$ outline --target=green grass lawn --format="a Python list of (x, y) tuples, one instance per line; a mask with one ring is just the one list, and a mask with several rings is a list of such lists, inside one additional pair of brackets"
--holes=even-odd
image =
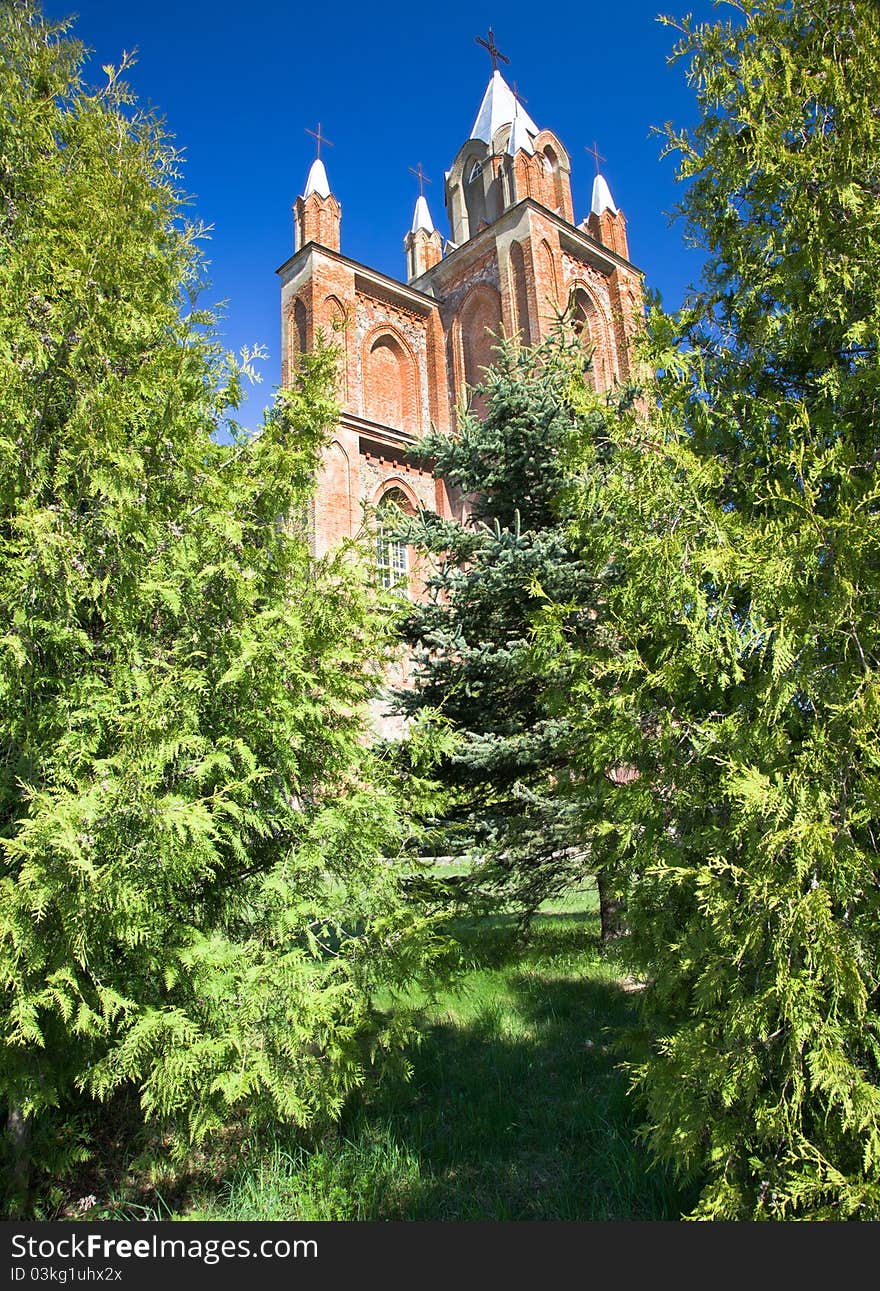
[(176, 1199), (172, 1210), (183, 1218), (291, 1220), (588, 1220), (677, 1219), (693, 1202), (663, 1169), (652, 1167), (638, 1136), (638, 1112), (629, 1098), (616, 1039), (634, 1019), (637, 994), (612, 956), (601, 949), (594, 892), (583, 890), (553, 903), (536, 918), (528, 946), (513, 947), (505, 919), (456, 928), (469, 966), (456, 987), (425, 1011), (421, 1043), (410, 1052), (411, 1079), (390, 1079), (351, 1108), (341, 1124), (310, 1150), (280, 1137), (270, 1144), (252, 1142), (220, 1181), (198, 1185)]

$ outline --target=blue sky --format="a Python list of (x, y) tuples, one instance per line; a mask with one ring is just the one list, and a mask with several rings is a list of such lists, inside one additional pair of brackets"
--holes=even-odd
[(211, 285), (206, 301), (225, 302), (223, 338), (231, 349), (262, 342), (270, 355), (261, 367), (264, 382), (251, 393), (241, 419), (255, 426), (279, 374), (279, 289), (275, 269), (293, 253), (291, 205), (304, 183), (315, 145), (304, 129), (319, 122), (335, 146), (323, 151), (331, 186), (342, 205), (342, 251), (396, 278), (405, 276), (403, 243), (419, 187), (407, 168), (421, 162), (433, 183), (425, 188), (435, 223), (446, 234), (442, 176), (469, 132), (492, 68), (488, 56), (474, 41), (490, 27), (511, 64), (501, 69), (522, 93), (537, 124), (554, 129), (570, 152), (576, 221), (587, 215), (595, 163), (583, 150), (597, 140), (614, 198), (627, 216), (631, 256), (669, 307), (677, 307), (688, 284), (699, 276), (700, 255), (684, 247), (682, 226), (667, 219), (677, 199), (673, 159), (660, 160), (661, 140), (650, 132), (667, 121), (686, 126), (696, 117), (683, 63), (666, 64), (677, 34), (656, 21), (657, 12), (691, 12), (698, 20), (732, 16), (707, 0), (625, 0), (599, 5), (565, 0), (549, 5), (511, 0), (500, 7), (450, 1), (442, 6), (387, 0), (380, 5), (259, 0), (250, 5), (223, 0), (80, 0), (77, 6), (46, 0), (45, 11), (52, 18), (77, 13), (74, 33), (94, 51), (90, 80), (102, 81), (101, 65), (136, 47), (139, 60), (127, 78), (139, 97), (159, 109), (185, 155), (185, 187), (193, 197), (192, 214), (214, 226), (206, 247)]

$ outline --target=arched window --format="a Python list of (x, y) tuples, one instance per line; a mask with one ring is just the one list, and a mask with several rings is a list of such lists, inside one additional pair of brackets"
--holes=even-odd
[(591, 358), (590, 375), (594, 388), (598, 391), (606, 389), (609, 383), (604, 341), (604, 332), (600, 315), (595, 303), (584, 288), (578, 286), (573, 293), (570, 306), (571, 312), (571, 325), (580, 342), (582, 347)]
[(465, 168), (465, 177), (464, 194), (468, 220), (468, 237), (472, 237), (479, 231), (482, 224), (487, 223), (486, 202), (483, 175), (483, 166), (480, 158), (475, 158), (472, 165), (468, 161)]
[(545, 184), (546, 204), (550, 209), (562, 213), (562, 202), (563, 196), (559, 160), (555, 150), (549, 145), (545, 145), (543, 152), (543, 166), (545, 174)]
[(409, 561), (407, 545), (397, 535), (401, 517), (412, 509), (408, 499), (401, 489), (392, 488), (383, 495), (377, 506), (377, 565), (382, 586), (387, 589), (397, 590), (404, 595), (408, 594)]

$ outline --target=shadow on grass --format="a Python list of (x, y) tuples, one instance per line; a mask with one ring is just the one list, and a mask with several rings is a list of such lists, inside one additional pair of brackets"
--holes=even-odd
[(503, 915), (450, 925), (469, 968), (424, 1021), (420, 1043), (410, 1050), (411, 1079), (389, 1077), (349, 1107), (341, 1123), (309, 1147), (280, 1135), (204, 1199), (203, 1217), (239, 1219), (428, 1220), (671, 1220), (693, 1209), (696, 1192), (679, 1186), (667, 1170), (653, 1165), (638, 1135), (639, 1109), (628, 1094), (619, 1041), (637, 1022), (638, 999), (617, 965), (617, 950), (602, 950), (596, 911), (580, 908), (543, 912), (535, 919), (525, 943), (516, 938), (516, 917)]
[(668, 1171), (652, 1164), (638, 1135), (640, 1112), (628, 1092), (620, 1040), (637, 1022), (638, 999), (617, 963), (617, 949), (601, 948), (598, 915), (581, 901), (580, 908), (541, 912), (524, 942), (516, 938), (516, 917), (503, 915), (451, 925), (466, 965), (456, 990), (445, 992), (424, 1018), (420, 1043), (410, 1049), (411, 1079), (388, 1075), (349, 1105), (341, 1123), (310, 1144), (280, 1129), (250, 1139), (219, 1162), (213, 1179), (191, 1177), (183, 1207), (189, 1217), (247, 1220), (671, 1220), (693, 1209), (697, 1190), (680, 1186)]
[[(664, 1170), (652, 1167), (637, 1137), (637, 1120), (608, 1035), (633, 1023), (634, 998), (614, 982), (557, 979), (514, 973), (508, 983), (519, 1015), (518, 1034), (511, 1034), (505, 1013), (490, 1008), (470, 1022), (434, 1023), (413, 1055), (413, 1077), (407, 1085), (387, 1088), (381, 1097), (355, 1115), (346, 1127), (347, 1149), (371, 1145), (373, 1185), (362, 1201), (362, 1218), (474, 1220), (591, 1220), (676, 1219), (694, 1203)], [(394, 1146), (395, 1169), (386, 1174), (382, 1168), (383, 1146)], [(408, 1169), (399, 1169), (400, 1150), (404, 1148)]]
[(528, 963), (559, 956), (582, 956), (587, 949), (598, 950), (601, 944), (599, 915), (593, 911), (545, 913), (536, 918), (524, 935), (515, 915), (494, 915), (479, 922), (461, 920), (450, 923), (448, 930), (461, 947), (464, 960), (471, 968), (499, 968), (517, 961)]

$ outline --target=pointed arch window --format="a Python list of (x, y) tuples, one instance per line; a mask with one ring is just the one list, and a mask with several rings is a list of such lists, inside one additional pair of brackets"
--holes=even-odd
[(590, 357), (590, 378), (594, 387), (598, 391), (606, 389), (609, 384), (609, 376), (604, 339), (604, 330), (599, 312), (595, 303), (583, 287), (578, 287), (573, 291), (570, 301), (570, 315), (572, 329), (579, 340), (582, 347)]
[(377, 509), (377, 565), (381, 584), (384, 588), (397, 591), (404, 595), (408, 595), (409, 562), (407, 544), (397, 536), (401, 518), (412, 510), (408, 499), (401, 489), (392, 488), (381, 497)]

